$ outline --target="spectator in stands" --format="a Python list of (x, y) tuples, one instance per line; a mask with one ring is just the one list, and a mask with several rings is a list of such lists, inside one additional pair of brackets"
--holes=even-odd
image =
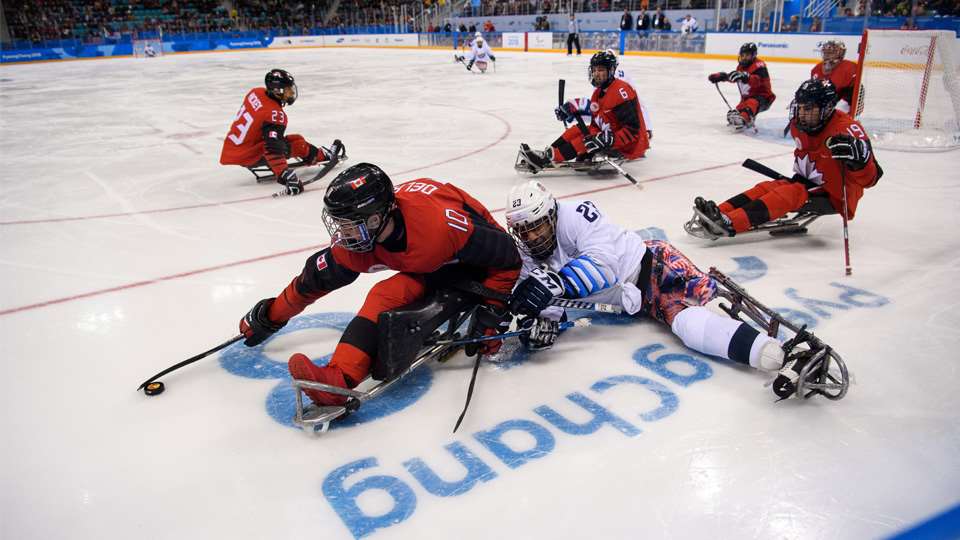
[(495, 26), (494, 25), (491, 20), (487, 20), (483, 25), (483, 31), (486, 33), (495, 32), (496, 30)]
[(914, 21), (912, 17), (906, 19), (899, 29), (904, 30), (917, 30), (918, 28)]
[(693, 18), (691, 14), (688, 13), (684, 18), (681, 24), (681, 35), (687, 35), (695, 33), (698, 29), (698, 23), (695, 18)]
[(854, 15), (852, 8), (848, 7), (844, 9), (843, 14), (844, 17), (853, 17)]
[(798, 32), (799, 24), (799, 15), (792, 15), (790, 19), (788, 24), (781, 26), (781, 32)]
[(467, 32), (468, 29), (467, 29), (466, 25), (462, 22), (461, 22), (458, 27), (458, 32)]
[(629, 31), (633, 29), (633, 19), (627, 7), (625, 7), (622, 15), (620, 21), (620, 31)]
[(474, 25), (472, 22), (468, 28), (468, 32), (472, 34), (474, 34), (478, 31), (477, 30), (475, 23)]
[(650, 28), (650, 17), (644, 8), (637, 17), (636, 24), (637, 22), (636, 28), (641, 34), (645, 34)]
[(719, 19), (718, 30), (720, 32), (724, 32), (728, 31), (729, 25), (724, 16)]
[(809, 31), (812, 33), (819, 32), (823, 31), (822, 30), (822, 25), (819, 17), (814, 17)]
[(659, 7), (658, 7), (655, 12), (651, 20), (651, 25), (654, 30), (665, 30), (665, 25), (669, 23)]

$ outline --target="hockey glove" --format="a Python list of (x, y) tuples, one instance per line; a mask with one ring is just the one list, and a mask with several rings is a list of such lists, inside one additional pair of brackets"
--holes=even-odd
[(555, 108), (555, 114), (558, 120), (564, 122), (575, 122), (577, 117), (580, 113), (576, 103), (573, 101), (567, 101), (567, 102)]
[(511, 312), (531, 317), (535, 317), (549, 305), (553, 298), (562, 296), (564, 291), (562, 280), (557, 273), (546, 269), (536, 268), (517, 286), (512, 296), (509, 306)]
[(293, 170), (288, 168), (282, 172), (279, 178), (280, 183), (285, 184), (288, 195), (297, 195), (303, 192), (304, 187), (297, 175)]
[(520, 342), (530, 351), (540, 351), (552, 348), (559, 334), (559, 321), (543, 318), (526, 318), (519, 322), (520, 329), (529, 329), (528, 333), (519, 335)]
[(496, 57), (494, 55), (490, 54), (489, 57), (492, 62), (496, 62)]
[(239, 324), (240, 333), (246, 337), (244, 344), (250, 347), (258, 345), (286, 325), (286, 321), (280, 323), (276, 323), (270, 320), (268, 314), (270, 307), (276, 298), (268, 298), (260, 301), (242, 318)]
[(871, 145), (869, 140), (855, 138), (849, 135), (842, 134), (828, 138), (825, 144), (830, 151), (833, 158), (839, 160), (848, 168), (852, 170), (860, 170), (864, 168), (869, 161), (871, 153)]
[[(473, 338), (485, 336), (493, 336), (506, 332), (509, 328), (512, 317), (506, 308), (485, 304), (478, 307), (475, 312), (470, 326), (469, 337)], [(501, 349), (502, 341), (498, 339), (466, 344), (464, 349), (467, 356), (473, 356), (478, 353), (486, 355), (496, 354)]]
[(592, 153), (611, 147), (614, 141), (614, 136), (612, 132), (608, 131), (602, 131), (594, 135), (586, 138), (584, 142), (587, 152)]
[(472, 58), (466, 66), (466, 69), (471, 72), (474, 61)]
[(739, 71), (733, 71), (728, 74), (727, 79), (730, 82), (737, 83), (741, 82), (745, 82), (749, 79), (749, 75), (745, 72)]
[(724, 72), (716, 72), (718, 73), (713, 73), (708, 76), (708, 82), (715, 83), (724, 82), (728, 80), (728, 74)]

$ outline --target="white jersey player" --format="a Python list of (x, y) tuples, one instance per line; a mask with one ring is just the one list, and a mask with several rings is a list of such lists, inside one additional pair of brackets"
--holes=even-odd
[(766, 370), (780, 370), (784, 356), (779, 342), (742, 322), (716, 313), (703, 306), (717, 297), (717, 285), (713, 278), (702, 272), (673, 245), (659, 240), (645, 241), (637, 234), (607, 220), (591, 201), (557, 202), (541, 183), (531, 181), (512, 190), (507, 203), (506, 219), (511, 232), (519, 241), (524, 265), (510, 304), (511, 311), (525, 317), (523, 325), (532, 329), (525, 342), (532, 351), (552, 347), (557, 335), (558, 322), (564, 315), (562, 308), (546, 307), (556, 297), (619, 305), (631, 316), (649, 316), (666, 324), (690, 348), (705, 354), (724, 358)]
[(466, 62), (466, 68), (469, 72), (475, 63), (481, 72), (485, 72), (489, 62), (495, 62), (496, 59), (492, 51), (487, 43), (479, 32), (477, 32), (469, 50), (463, 58)]
[[(617, 61), (617, 67), (614, 74), (616, 79), (622, 80), (628, 84), (633, 88), (639, 102), (644, 123), (647, 129), (648, 137), (652, 139), (653, 135), (652, 120), (649, 112), (640, 98), (640, 93), (638, 87), (629, 75), (624, 70), (622, 62)], [(616, 52), (612, 49), (606, 49), (607, 52), (616, 57)]]

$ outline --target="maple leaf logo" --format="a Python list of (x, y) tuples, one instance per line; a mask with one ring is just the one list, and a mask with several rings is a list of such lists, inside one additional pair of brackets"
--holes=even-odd
[(821, 172), (817, 170), (815, 160), (811, 160), (809, 154), (804, 156), (801, 158), (796, 158), (794, 162), (794, 172), (802, 176), (811, 182), (817, 185), (822, 185), (824, 181)]

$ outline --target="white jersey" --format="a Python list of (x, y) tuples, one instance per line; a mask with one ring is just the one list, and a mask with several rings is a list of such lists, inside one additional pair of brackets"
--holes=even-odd
[[(536, 261), (522, 249), (523, 266), (520, 279), (524, 278), (534, 269), (544, 264), (553, 272), (559, 272), (572, 261), (585, 256), (601, 267), (602, 274), (612, 273), (615, 278), (610, 286), (580, 300), (621, 305), (631, 315), (641, 309), (642, 293), (635, 285), (647, 247), (639, 235), (607, 220), (591, 201), (574, 202), (558, 202), (558, 213), (556, 229), (557, 247), (546, 261)], [(555, 308), (548, 308), (542, 315), (557, 319), (562, 311)]]
[(482, 41), (482, 46), (477, 46), (477, 40), (473, 40), (470, 50), (466, 53), (465, 58), (467, 61), (488, 62), (490, 61), (493, 54), (486, 41)]
[(619, 63), (615, 72), (615, 78), (624, 81), (632, 87), (637, 97), (637, 99), (640, 105), (642, 117), (647, 130), (647, 131), (653, 132), (653, 127), (650, 115), (642, 100), (640, 98), (640, 93), (637, 86)]

